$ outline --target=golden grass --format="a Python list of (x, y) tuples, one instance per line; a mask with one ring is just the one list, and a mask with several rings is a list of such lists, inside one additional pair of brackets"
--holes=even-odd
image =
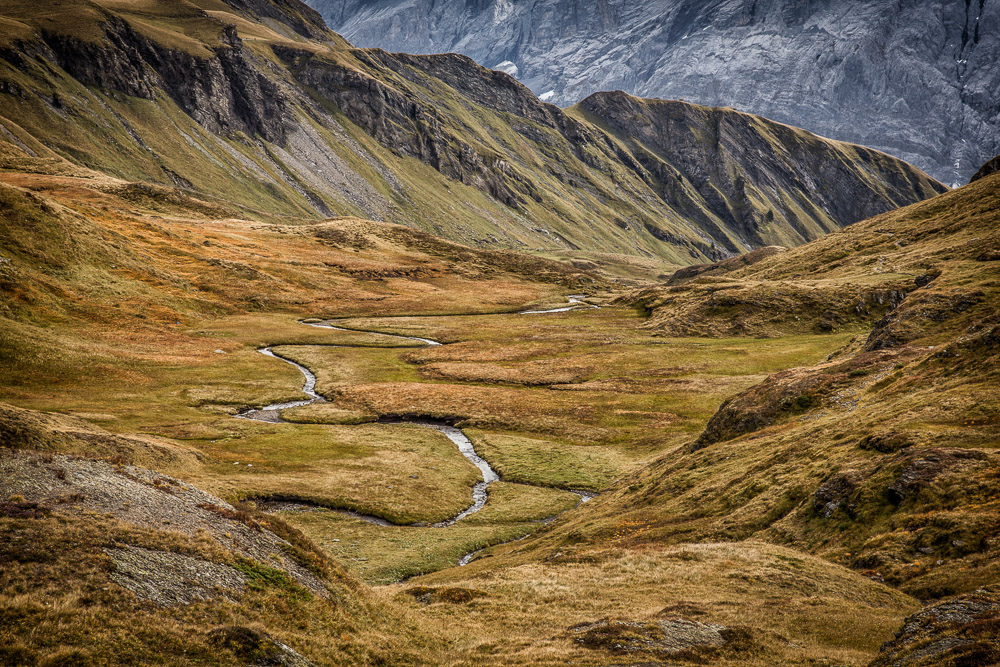
[(370, 583), (390, 583), (419, 574), (454, 567), (462, 556), (472, 551), (523, 537), (542, 527), (541, 521), (574, 508), (580, 500), (575, 494), (549, 489), (499, 482), (491, 485), (487, 504), (481, 511), (445, 528), (401, 526), (387, 528), (327, 510), (316, 509), (283, 512), (281, 516), (292, 525), (299, 529), (352, 573)]
[[(781, 547), (757, 542), (725, 544), (683, 544), (671, 547), (575, 549), (571, 546), (549, 550), (544, 558), (516, 556), (517, 545), (505, 548), (515, 556), (504, 559), (503, 568), (485, 558), (464, 568), (440, 572), (386, 590), (387, 595), (413, 585), (468, 588), (479, 595), (466, 604), (437, 603), (422, 608), (407, 595), (397, 594), (394, 599), (407, 602), (441, 633), (447, 633), (469, 653), (468, 665), (478, 660), (507, 664), (606, 664), (614, 654), (576, 645), (570, 627), (604, 618), (638, 621), (677, 617), (750, 629), (751, 642), (747, 650), (714, 656), (710, 663), (723, 665), (812, 664), (818, 660), (833, 660), (840, 664), (862, 665), (895, 628), (900, 615), (916, 608), (910, 598), (826, 561)], [(624, 656), (628, 662), (656, 659), (656, 652)]]
[[(915, 262), (934, 256), (946, 271), (923, 294), (982, 291), (983, 297), (942, 320), (912, 316), (905, 321), (908, 345), (869, 353), (853, 331), (769, 338), (667, 338), (647, 328), (638, 311), (621, 306), (541, 316), (511, 314), (528, 303), (552, 303), (579, 286), (579, 272), (547, 263), (544, 284), (523, 277), (521, 260), (466, 250), (388, 225), (343, 218), (318, 225), (246, 221), (175, 193), (75, 177), (0, 173), (5, 238), (0, 335), (1, 399), (22, 408), (61, 412), (53, 418), (7, 408), (0, 410), (0, 428), (21, 447), (131, 461), (152, 466), (227, 498), (295, 497), (408, 522), (441, 520), (466, 507), (478, 472), (441, 433), (417, 426), (364, 423), (393, 413), (460, 420), (479, 451), (502, 475), (483, 510), (448, 528), (374, 526), (323, 508), (284, 516), (360, 579), (381, 584), (426, 572), (418, 581), (373, 590), (343, 576), (342, 606), (332, 610), (273, 591), (256, 592), (237, 604), (186, 608), (179, 618), (126, 601), (108, 581), (99, 549), (109, 521), (96, 516), (91, 524), (4, 518), (3, 530), (60, 556), (39, 570), (20, 557), (2, 582), (6, 640), (46, 658), (91, 643), (93, 663), (152, 659), (146, 648), (129, 655), (126, 633), (135, 624), (154, 626), (145, 637), (172, 656), (209, 650), (197, 627), (257, 623), (320, 662), (561, 664), (660, 659), (644, 653), (620, 656), (576, 643), (571, 625), (609, 619), (644, 623), (675, 616), (745, 629), (745, 642), (693, 657), (717, 664), (865, 664), (916, 602), (904, 593), (933, 597), (980, 585), (996, 575), (996, 465), (990, 456), (961, 464), (896, 508), (884, 494), (913, 452), (885, 453), (860, 447), (863, 436), (897, 430), (915, 439), (913, 446), (991, 450), (998, 434), (995, 351), (980, 340), (996, 302), (996, 269), (955, 248), (942, 220), (949, 208), (914, 209), (938, 250), (909, 248)], [(795, 383), (816, 376), (829, 388), (755, 429), (691, 452), (690, 445), (728, 397), (762, 414)], [(266, 344), (311, 367), (329, 401), (287, 413), (299, 423), (267, 424), (233, 418), (240, 407), (301, 398), (302, 376), (295, 368), (255, 352)], [(836, 474), (857, 474), (857, 513), (820, 517), (812, 498)], [(342, 316), (347, 327), (434, 338), (448, 345), (409, 348), (381, 335), (310, 328), (298, 320)], [(96, 609), (111, 614), (105, 630), (90, 629), (94, 615), (80, 599), (102, 590)], [(576, 496), (552, 487), (603, 490), (601, 497), (575, 508)], [(35, 442), (24, 424), (35, 419), (55, 435)], [(466, 568), (452, 568), (460, 555), (486, 549)], [(881, 253), (871, 235), (860, 234), (856, 245)], [(430, 595), (405, 593), (415, 585), (450, 590)], [(937, 302), (915, 299), (917, 315)], [(767, 275), (779, 270), (767, 260), (756, 266)], [(384, 639), (399, 622), (402, 639)], [(36, 626), (52, 641), (31, 639)], [(900, 261), (895, 279), (913, 267)], [(862, 574), (899, 586), (896, 592)], [(820, 276), (837, 284), (850, 276)]]

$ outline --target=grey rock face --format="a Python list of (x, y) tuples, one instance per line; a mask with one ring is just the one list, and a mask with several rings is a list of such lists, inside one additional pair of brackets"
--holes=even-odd
[(461, 52), (490, 67), (513, 73), (546, 101), (567, 106), (596, 91), (620, 89), (642, 97), (676, 98), (714, 106), (726, 105), (806, 128), (826, 136), (871, 146), (907, 160), (947, 183), (964, 183), (984, 161), (1000, 151), (1000, 2), (993, 0), (842, 0), (835, 2), (777, 0), (348, 0), (307, 0), (334, 29), (356, 44), (414, 53)]
[[(705, 211), (712, 211), (726, 229), (733, 230), (748, 246), (762, 247), (775, 237), (775, 218), (790, 228), (783, 242), (796, 244), (834, 230), (841, 220), (857, 221), (889, 210), (882, 185), (873, 187), (867, 174), (875, 174), (899, 202), (922, 197), (926, 186), (911, 171), (897, 168), (900, 163), (884, 154), (855, 146), (850, 154), (836, 155), (839, 144), (824, 141), (813, 134), (756, 116), (719, 108), (699, 107), (677, 101), (643, 100), (618, 92), (593, 94), (578, 105), (578, 110), (630, 147), (635, 160), (651, 175), (660, 196), (690, 219), (711, 230), (713, 223)], [(826, 212), (800, 220), (795, 209)]]
[(876, 659), (868, 667), (915, 667), (919, 665), (951, 664), (956, 665), (994, 665), (1000, 653), (1000, 640), (994, 631), (1000, 616), (1000, 588), (994, 585), (929, 605), (905, 619), (903, 626), (895, 633), (895, 638), (883, 644)]
[(169, 49), (138, 33), (125, 21), (110, 16), (104, 27), (105, 42), (99, 45), (56, 34), (44, 34), (46, 43), (60, 67), (85, 84), (151, 100), (155, 99), (157, 90), (162, 89), (186, 112), (211, 131), (221, 134), (240, 132), (260, 136), (270, 141), (284, 141), (286, 134), (287, 103), (278, 86), (253, 68), (253, 58), (231, 26), (223, 28), (220, 35), (220, 45), (211, 59), (199, 58), (175, 49)]
[(1000, 154), (984, 164), (974, 175), (969, 182), (973, 182), (997, 172), (1000, 171)]

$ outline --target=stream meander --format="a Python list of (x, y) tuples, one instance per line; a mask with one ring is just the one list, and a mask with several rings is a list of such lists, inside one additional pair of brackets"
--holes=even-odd
[[(414, 418), (396, 417), (380, 421), (384, 423), (411, 424), (439, 431), (455, 444), (461, 454), (480, 470), (482, 480), (475, 484), (472, 491), (473, 503), (455, 516), (431, 525), (436, 528), (444, 528), (482, 509), (488, 500), (488, 485), (501, 479), (499, 475), (488, 463), (476, 453), (473, 443), (460, 429), (446, 423)], [(302, 390), (309, 399), (272, 404), (245, 410), (235, 415), (240, 418), (271, 423), (283, 423), (281, 413), (285, 410), (326, 401), (315, 389), (317, 380), (316, 376), (309, 368), (273, 351), (272, 346), (257, 350), (262, 354), (285, 362), (297, 368), (305, 378)], [(425, 346), (441, 346), (440, 342), (425, 338), (386, 333), (377, 331), (338, 327), (328, 322), (300, 322), (305, 325), (339, 331), (370, 334), (420, 343)], [(570, 305), (549, 309), (521, 311), (517, 314), (527, 315), (559, 313), (586, 308), (600, 308), (583, 301), (584, 295), (569, 295), (568, 300)], [(392, 523), (381, 517), (345, 510), (336, 510), (344, 514), (379, 526), (390, 527), (400, 525)], [(581, 504), (593, 498), (596, 494), (582, 490), (564, 489), (579, 496)], [(482, 549), (477, 549), (466, 554), (459, 560), (459, 565), (467, 565)], [(304, 503), (293, 503), (284, 507), (304, 506)], [(556, 517), (550, 517), (542, 521), (549, 522)]]

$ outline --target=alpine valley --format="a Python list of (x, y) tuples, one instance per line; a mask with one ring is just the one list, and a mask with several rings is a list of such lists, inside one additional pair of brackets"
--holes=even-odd
[(542, 101), (514, 77), (457, 54), (413, 55), (352, 46), (300, 0), (6, 0), (0, 4), (0, 665), (731, 665), (984, 666), (1000, 663), (1000, 162), (986, 162), (968, 185), (952, 189), (897, 157), (737, 110), (597, 91), (563, 109)]

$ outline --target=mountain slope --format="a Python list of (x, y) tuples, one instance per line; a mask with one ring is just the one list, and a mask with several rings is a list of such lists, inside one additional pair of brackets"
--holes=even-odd
[[(793, 132), (784, 145), (762, 136), (755, 145), (776, 158), (763, 183), (754, 182), (757, 157), (730, 143), (724, 153), (712, 152), (713, 135), (697, 129), (709, 110), (685, 105), (677, 115), (689, 117), (700, 160), (655, 145), (655, 160), (618, 129), (613, 137), (589, 121), (542, 103), (509, 76), (487, 70), (460, 56), (417, 57), (354, 49), (323, 27), (318, 15), (299, 3), (150, 2), (141, 4), (104, 1), (55, 5), (43, 15), (28, 1), (6, 3), (0, 76), (5, 140), (12, 145), (3, 165), (16, 169), (27, 157), (60, 158), (128, 180), (148, 180), (186, 188), (257, 214), (281, 216), (355, 215), (415, 226), (472, 245), (555, 251), (609, 252), (657, 257), (676, 264), (708, 260), (771, 243), (795, 244), (868, 215), (921, 199), (940, 191), (941, 185), (901, 161)], [(754, 136), (773, 126), (762, 121), (742, 124)], [(837, 190), (859, 205), (832, 206)], [(813, 195), (828, 187), (835, 189), (832, 197)], [(835, 166), (846, 160), (851, 167), (838, 173)]]
[[(867, 648), (852, 655), (824, 648), (823, 660), (866, 665), (882, 643), (882, 655), (872, 664), (939, 665), (992, 664), (996, 659), (996, 583), (1000, 570), (1000, 393), (1000, 234), (1000, 173), (931, 200), (873, 218), (795, 249), (761, 255), (755, 263), (725, 262), (685, 283), (639, 291), (624, 299), (648, 315), (645, 327), (664, 336), (663, 348), (682, 347), (695, 334), (700, 347), (716, 336), (719, 347), (768, 336), (787, 345), (809, 331), (842, 331), (844, 344), (819, 362), (768, 374), (726, 399), (699, 433), (693, 432), (641, 470), (622, 477), (612, 487), (536, 538), (486, 550), (465, 568), (442, 571), (420, 579), (422, 586), (497, 587), (491, 606), (445, 616), (473, 623), (485, 617), (517, 626), (517, 639), (542, 641), (536, 629), (587, 613), (590, 619), (565, 631), (606, 660), (625, 652), (635, 661), (658, 659), (672, 635), (664, 620), (680, 617), (724, 625), (749, 623), (753, 640), (706, 659), (711, 664), (767, 664), (767, 643), (777, 637), (786, 654), (773, 662), (811, 664), (816, 658), (789, 632), (813, 625), (792, 608), (794, 595), (803, 594), (821, 611), (823, 629), (836, 635), (841, 605), (811, 577), (806, 556), (842, 566), (871, 583), (882, 582), (927, 604), (923, 611), (898, 622), (896, 639), (870, 626), (879, 616), (871, 609), (855, 609), (843, 629), (855, 648), (868, 641)], [(735, 555), (738, 550), (759, 548), (761, 541), (793, 551), (758, 569)], [(760, 618), (732, 606), (746, 595), (761, 605)], [(850, 598), (871, 605), (875, 598), (850, 584)], [(752, 587), (770, 582), (782, 592), (754, 595)], [(725, 548), (727, 552), (719, 571), (708, 551)], [(738, 595), (717, 594), (713, 587), (740, 584)], [(700, 360), (694, 351), (678, 360), (698, 369)], [(678, 384), (660, 380), (659, 391), (683, 391)], [(636, 593), (672, 586), (647, 600)], [(615, 380), (626, 383), (627, 371), (615, 368)], [(712, 571), (711, 585), (700, 581), (705, 569)], [(674, 360), (661, 352), (660, 365)]]
[[(0, 428), (5, 444), (0, 450), (0, 531), (4, 536), (0, 552), (3, 564), (0, 657), (8, 665), (64, 664), (81, 665), (157, 664), (270, 665), (305, 667), (316, 664), (432, 664), (440, 644), (390, 605), (373, 596), (300, 533), (279, 520), (246, 507), (236, 507), (185, 482), (134, 464), (136, 459), (154, 460), (157, 465), (191, 466), (198, 458), (192, 450), (161, 439), (115, 436), (78, 419), (23, 410), (0, 403)], [(69, 450), (85, 454), (88, 458), (59, 453)]]
[(1000, 151), (995, 91), (1000, 83), (1000, 10), (994, 2), (905, 2), (857, 0), (833, 3), (799, 3), (786, 0), (660, 0), (588, 2), (544, 0), (466, 2), (462, 0), (309, 0), (333, 28), (357, 45), (417, 53), (460, 52), (487, 66), (513, 72), (536, 93), (559, 105), (569, 105), (596, 91), (621, 89), (643, 97), (678, 98), (714, 106), (728, 105), (816, 131), (826, 136), (875, 147), (906, 159), (947, 183), (965, 183), (980, 164)]
[[(1000, 261), (996, 223), (1000, 204), (1000, 175), (993, 174), (938, 198), (869, 220), (814, 242), (717, 275), (699, 277), (685, 284), (647, 290), (631, 297), (649, 314), (648, 327), (677, 336), (679, 320), (710, 335), (732, 335), (735, 327), (752, 336), (837, 328), (860, 331), (853, 341), (822, 364), (784, 371), (727, 400), (685, 452), (667, 457), (641, 476), (640, 491), (620, 496), (638, 514), (658, 517), (657, 540), (673, 535), (752, 535), (795, 545), (870, 571), (922, 598), (970, 591), (994, 578), (999, 567), (996, 504), (998, 413), (996, 386), (1000, 364), (998, 320)], [(696, 483), (687, 470), (714, 471), (704, 484)], [(647, 510), (644, 499), (670, 499)], [(695, 503), (699, 517), (680, 520)], [(687, 488), (680, 496), (670, 489)]]
[(716, 212), (719, 222), (706, 220), (702, 225), (721, 224), (722, 229), (735, 230), (743, 248), (776, 245), (795, 246), (839, 228), (838, 220), (860, 220), (882, 212), (884, 199), (898, 199), (898, 193), (922, 189), (905, 170), (893, 169), (898, 162), (886, 155), (863, 147), (826, 140), (804, 131), (733, 110), (700, 107), (682, 102), (642, 100), (620, 93), (596, 93), (570, 109), (612, 133), (655, 178), (661, 197), (681, 210), (689, 220), (702, 221), (705, 210)]

